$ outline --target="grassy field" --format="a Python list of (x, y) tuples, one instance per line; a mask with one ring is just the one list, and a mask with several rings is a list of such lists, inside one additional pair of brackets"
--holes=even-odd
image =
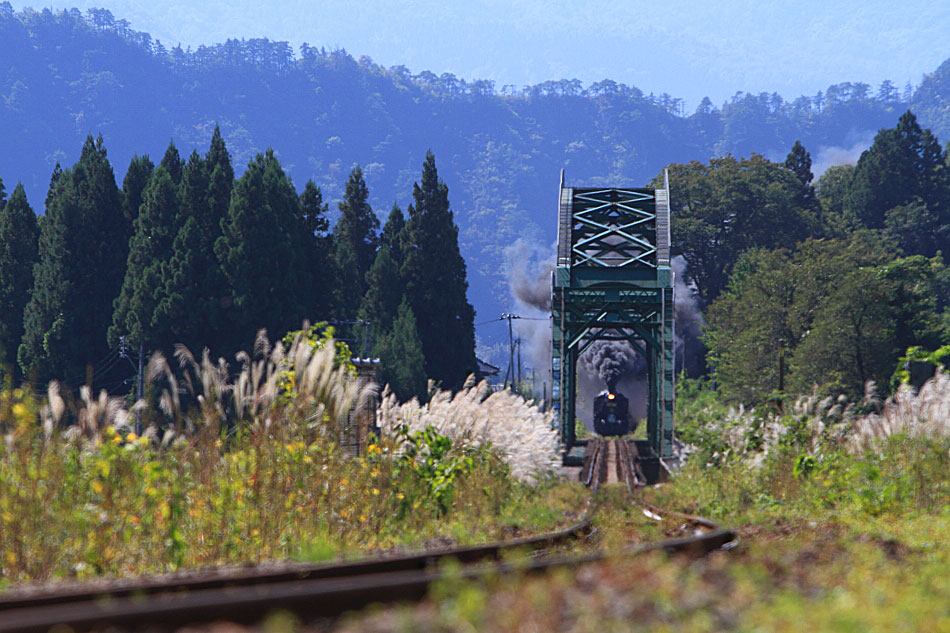
[(338, 627), (345, 631), (735, 631), (950, 632), (950, 436), (944, 412), (945, 382), (912, 396), (906, 393), (889, 402), (856, 403), (801, 401), (787, 415), (747, 413), (720, 408), (713, 393), (696, 393), (680, 412), (683, 426), (696, 437), (709, 437), (683, 471), (670, 482), (643, 492), (649, 501), (664, 507), (698, 513), (738, 529), (741, 546), (698, 560), (652, 555), (632, 558), (619, 555), (620, 547), (639, 538), (642, 521), (619, 485), (601, 489), (597, 521), (605, 536), (603, 544), (614, 556), (604, 563), (541, 577), (500, 579), (486, 585), (446, 582), (426, 604), (357, 615)]
[[(586, 489), (554, 476), (556, 439), (546, 418), (518, 397), (473, 384), (458, 394), (434, 393), (428, 406), (385, 398), (381, 410), (383, 435), (354, 459), (336, 445), (342, 414), (359, 399), (345, 365), (329, 346), (295, 341), (231, 378), (206, 360), (191, 362), (192, 379), (176, 378), (158, 358), (149, 371), (155, 407), (142, 414), (151, 429), (141, 438), (128, 431), (136, 409), (84, 390), (71, 405), (54, 387), (44, 396), (10, 388), (0, 390), (0, 575), (5, 583), (126, 575), (274, 559), (322, 560), (390, 550), (500, 539), (554, 528), (574, 520), (585, 504)], [(577, 570), (530, 578), (501, 578), (482, 586), (446, 580), (421, 605), (367, 611), (336, 623), (341, 630), (472, 631), (622, 631), (950, 631), (950, 379), (941, 374), (917, 394), (904, 390), (884, 403), (871, 393), (861, 402), (812, 398), (766, 412), (728, 409), (702, 384), (686, 385), (678, 401), (679, 432), (696, 447), (686, 467), (669, 482), (642, 492), (655, 505), (704, 515), (739, 530), (741, 546), (697, 561), (653, 555), (631, 558), (620, 553), (627, 544), (661, 538), (664, 530), (641, 513), (621, 485), (603, 487), (595, 501), (593, 523), (609, 560)], [(278, 617), (267, 626), (274, 630), (297, 630), (292, 618)]]
[[(368, 444), (360, 457), (345, 455), (338, 443), (341, 417), (360, 397), (348, 367), (330, 345), (301, 339), (277, 348), (233, 378), (210, 361), (185, 358), (185, 375), (171, 373), (163, 358), (154, 358), (148, 373), (155, 406), (143, 413), (150, 430), (142, 438), (129, 431), (135, 410), (104, 394), (95, 398), (85, 389), (73, 403), (54, 386), (43, 396), (10, 387), (0, 391), (0, 583), (131, 575), (217, 565), (289, 559), (317, 561), (390, 550), (494, 540), (555, 529), (578, 518), (586, 494), (580, 486), (556, 479), (551, 472), (556, 444), (548, 422), (539, 423), (539, 412), (512, 394), (492, 394), (477, 384), (455, 396), (435, 392), (427, 406), (397, 403), (387, 395), (380, 415), (388, 432)], [(513, 443), (520, 425), (543, 430), (533, 434), (534, 448)], [(499, 430), (472, 422), (505, 419)]]

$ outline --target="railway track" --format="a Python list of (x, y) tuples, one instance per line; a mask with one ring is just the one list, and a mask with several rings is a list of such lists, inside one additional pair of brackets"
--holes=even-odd
[[(634, 503), (641, 507), (644, 514), (652, 519), (671, 523), (675, 532), (682, 534), (682, 538), (647, 545), (653, 550), (658, 544), (671, 551), (689, 550), (707, 552), (727, 544), (734, 545), (737, 541), (734, 533), (730, 530), (721, 528), (717, 523), (706, 518), (660, 508), (643, 500), (636, 490), (646, 485), (646, 478), (640, 465), (640, 459), (635, 442), (631, 440), (597, 438), (588, 443), (588, 456), (581, 470), (581, 481), (595, 492), (601, 484), (612, 483), (612, 475), (616, 474), (616, 482), (625, 484)], [(727, 542), (721, 540), (729, 536)], [(675, 545), (669, 546), (675, 540)]]
[[(599, 561), (607, 556), (602, 552), (573, 555), (551, 554), (552, 547), (586, 536), (590, 530), (590, 517), (557, 532), (497, 543), (327, 565), (298, 565), (266, 570), (246, 569), (228, 573), (208, 572), (128, 581), (108, 587), (9, 593), (0, 596), (0, 633), (43, 633), (64, 626), (78, 633), (109, 628), (127, 630), (151, 629), (168, 630), (185, 625), (222, 620), (247, 624), (258, 622), (273, 610), (288, 610), (305, 619), (330, 618), (377, 603), (412, 601), (424, 598), (432, 584), (446, 578), (440, 563), (450, 558), (465, 565), (451, 577), (476, 580), (507, 573), (536, 573)], [(664, 510), (645, 503), (634, 492), (645, 480), (638, 466), (635, 445), (621, 440), (592, 440), (580, 478), (595, 494), (602, 483), (624, 482), (648, 517), (683, 522), (683, 536), (631, 547), (625, 553), (634, 554), (657, 550), (700, 556), (734, 542), (734, 534), (705, 519)], [(502, 561), (506, 552), (517, 550), (531, 552), (527, 563), (514, 565)]]

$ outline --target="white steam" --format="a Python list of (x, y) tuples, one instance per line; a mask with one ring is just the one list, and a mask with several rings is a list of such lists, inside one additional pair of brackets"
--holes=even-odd
[(871, 130), (862, 132), (853, 132), (848, 135), (843, 146), (823, 146), (819, 148), (813, 159), (812, 170), (816, 180), (830, 167), (844, 165), (855, 165), (862, 153), (870, 147), (873, 142), (875, 134)]

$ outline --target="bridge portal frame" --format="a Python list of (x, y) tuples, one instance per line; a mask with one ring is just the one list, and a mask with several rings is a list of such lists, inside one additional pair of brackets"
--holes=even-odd
[(552, 279), (552, 399), (566, 464), (580, 459), (571, 452), (578, 442), (575, 433), (577, 360), (597, 340), (625, 340), (646, 359), (648, 371), (647, 436), (646, 447), (650, 457), (663, 459), (672, 456), (674, 401), (674, 281), (670, 263), (670, 219), (668, 174), (661, 189), (593, 187), (565, 187), (562, 169), (559, 190), (557, 263)]

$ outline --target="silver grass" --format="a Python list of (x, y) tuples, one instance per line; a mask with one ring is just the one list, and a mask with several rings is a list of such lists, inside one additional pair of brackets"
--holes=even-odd
[(892, 396), (882, 403), (877, 410), (854, 421), (854, 434), (851, 440), (851, 446), (856, 450), (872, 450), (877, 440), (899, 434), (903, 434), (915, 438), (950, 439), (950, 375), (939, 370), (932, 379), (928, 381), (916, 393), (909, 385), (904, 385)]
[[(158, 408), (167, 418), (184, 422), (180, 430), (166, 429), (162, 444), (184, 441), (188, 433), (204, 425), (222, 425), (226, 422), (244, 423), (266, 427), (278, 421), (305, 420), (311, 430), (335, 431), (339, 424), (356, 402), (367, 403), (374, 394), (375, 385), (360, 386), (345, 367), (337, 364), (334, 341), (330, 340), (317, 350), (307, 339), (298, 336), (286, 351), (280, 342), (272, 346), (262, 329), (255, 341), (255, 358), (244, 352), (236, 355), (242, 370), (232, 379), (225, 359), (213, 360), (207, 349), (203, 351), (200, 362), (184, 345), (174, 347), (180, 372), (174, 372), (160, 351), (152, 355), (146, 368), (145, 380), (161, 389), (158, 399)], [(129, 429), (135, 415), (149, 406), (141, 400), (128, 409), (120, 398), (110, 397), (104, 390), (94, 399), (90, 386), (80, 388), (80, 406), (75, 424), (65, 432), (68, 438), (97, 440), (106, 427)], [(48, 388), (47, 400), (40, 412), (47, 435), (62, 418), (65, 407), (58, 382), (51, 382)], [(198, 411), (183, 411), (180, 396), (182, 390), (198, 403)], [(157, 428), (148, 427), (146, 437), (157, 437)], [(292, 374), (293, 386), (289, 394), (285, 389)]]
[(553, 428), (553, 419), (550, 413), (542, 413), (533, 403), (508, 391), (490, 392), (490, 388), (484, 381), (476, 385), (473, 380), (471, 385), (454, 394), (448, 391), (434, 390), (427, 404), (421, 405), (416, 399), (400, 404), (395, 395), (388, 391), (384, 392), (380, 410), (380, 427), (384, 434), (393, 434), (399, 426), (406, 425), (410, 432), (417, 432), (430, 426), (451, 439), (455, 445), (477, 447), (490, 445), (507, 463), (513, 476), (523, 481), (531, 482), (555, 470), (558, 464), (558, 433)]

